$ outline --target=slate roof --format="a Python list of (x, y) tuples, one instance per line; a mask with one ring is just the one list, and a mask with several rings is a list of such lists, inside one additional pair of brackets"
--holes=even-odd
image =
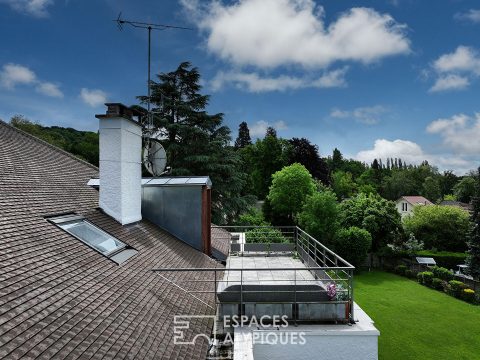
[[(173, 315), (212, 314), (211, 309), (166, 281), (150, 269), (165, 267), (211, 267), (218, 266), (214, 261), (145, 220), (128, 226), (122, 226), (98, 209), (98, 192), (87, 185), (88, 179), (99, 176), (97, 168), (59, 149), (18, 130), (0, 121), (0, 358), (13, 359), (25, 358), (34, 359), (135, 359), (205, 359), (208, 344), (202, 336), (195, 345), (173, 345)], [(118, 265), (46, 220), (45, 216), (71, 212), (79, 214), (139, 251), (137, 255)], [(196, 333), (209, 333), (213, 323), (200, 319), (191, 325)], [(204, 278), (205, 274), (172, 273), (167, 276), (175, 281), (188, 276)], [(200, 295), (204, 300), (213, 304), (213, 299)]]
[(470, 212), (473, 212), (473, 206), (472, 204), (464, 203), (459, 201), (449, 200), (444, 200), (439, 204), (442, 206), (452, 206), (460, 208)]
[(231, 234), (225, 229), (219, 228), (212, 223), (211, 234), (212, 255), (219, 260), (226, 261), (229, 254), (231, 238)]

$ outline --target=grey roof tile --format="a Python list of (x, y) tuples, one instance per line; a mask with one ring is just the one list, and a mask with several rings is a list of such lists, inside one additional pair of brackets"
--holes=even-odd
[[(98, 176), (98, 169), (55, 147), (11, 127), (0, 121), (0, 358), (17, 359), (23, 358), (56, 359), (155, 359), (162, 358), (195, 359), (205, 358), (207, 343), (202, 340), (194, 346), (173, 345), (173, 316), (179, 314), (206, 314), (211, 312), (208, 307), (166, 282), (150, 269), (164, 267), (217, 267), (217, 263), (147, 221), (124, 227), (97, 209), (98, 192), (86, 185), (89, 179)], [(92, 222), (139, 251), (135, 256), (119, 266), (47, 221), (44, 216), (73, 212), (86, 216)], [(195, 325), (200, 332), (208, 332), (212, 325), (204, 321)], [(179, 281), (193, 274), (172, 273), (167, 276)], [(195, 274), (196, 278), (213, 277), (212, 274)], [(213, 304), (212, 296), (201, 297)]]

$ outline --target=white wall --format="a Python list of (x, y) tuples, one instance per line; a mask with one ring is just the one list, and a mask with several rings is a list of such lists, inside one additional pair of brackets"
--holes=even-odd
[(133, 121), (122, 117), (104, 117), (99, 120), (100, 146), (100, 188), (99, 205), (105, 213), (111, 216), (123, 225), (141, 220), (141, 165), (142, 131), (141, 126)]
[[(411, 204), (402, 199), (398, 201), (397, 200), (396, 206), (397, 210), (400, 214), (402, 217), (402, 218), (412, 213), (413, 207)], [(404, 211), (402, 207), (402, 204), (405, 204), (403, 203), (407, 204), (407, 211)]]

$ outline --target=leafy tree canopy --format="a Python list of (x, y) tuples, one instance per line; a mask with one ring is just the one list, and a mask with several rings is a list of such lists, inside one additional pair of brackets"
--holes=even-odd
[(367, 230), (372, 236), (372, 250), (375, 252), (384, 247), (389, 243), (392, 243), (398, 240), (398, 237), (402, 236), (402, 228), (401, 219), (394, 202), (386, 200), (378, 195), (371, 194), (367, 195), (361, 193), (353, 197), (344, 201), (340, 204), (341, 218), (341, 226), (346, 228), (354, 226)]
[(329, 247), (333, 247), (336, 234), (339, 228), (339, 208), (336, 195), (329, 189), (322, 191), (317, 191), (307, 198), (305, 203), (298, 217), (299, 225), (308, 233), (325, 245)]
[(466, 203), (470, 203), (471, 199), (475, 194), (476, 188), (476, 182), (474, 177), (470, 176), (467, 176), (463, 178), (453, 187), (454, 195), (456, 196), (457, 200)]
[(272, 184), (268, 195), (268, 199), (270, 202), (273, 210), (280, 215), (284, 215), (292, 219), (300, 212), (308, 196), (313, 194), (316, 189), (316, 185), (311, 175), (303, 165), (296, 163), (282, 169), (282, 170), (275, 173), (272, 178)]
[(335, 250), (340, 256), (358, 268), (363, 264), (372, 245), (372, 236), (367, 230), (353, 226), (348, 228), (340, 229), (337, 235)]
[(85, 160), (98, 167), (99, 161), (99, 138), (98, 133), (87, 131), (79, 131), (72, 128), (65, 128), (56, 126), (48, 127), (43, 126), (37, 123), (33, 122), (21, 115), (16, 115), (11, 118), (10, 123), (13, 126), (62, 149), (73, 154), (78, 157)]
[(404, 219), (404, 225), (406, 233), (413, 233), (418, 240), (423, 241), (426, 249), (435, 249), (441, 251), (466, 251), (466, 239), (470, 229), (469, 215), (467, 211), (456, 207), (450, 206), (428, 205), (430, 206), (415, 206), (412, 215)]

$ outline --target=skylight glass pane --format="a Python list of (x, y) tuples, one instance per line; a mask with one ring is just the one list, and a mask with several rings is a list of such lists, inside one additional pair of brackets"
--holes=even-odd
[(75, 220), (77, 221), (63, 223), (59, 223), (58, 226), (70, 233), (105, 255), (109, 255), (116, 251), (125, 247), (125, 244), (116, 239), (105, 232), (96, 227), (92, 224), (84, 220)]

